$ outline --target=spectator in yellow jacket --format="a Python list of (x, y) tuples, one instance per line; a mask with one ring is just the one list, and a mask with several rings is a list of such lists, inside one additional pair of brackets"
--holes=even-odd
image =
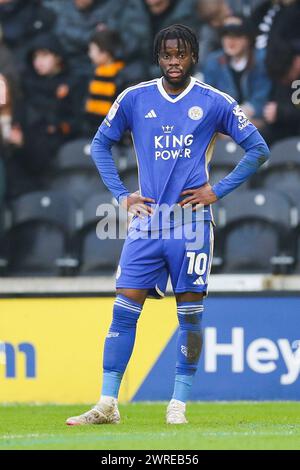
[(117, 95), (118, 91), (117, 78), (121, 71), (125, 66), (124, 61), (120, 60), (121, 52), (121, 43), (120, 38), (117, 32), (109, 30), (103, 30), (95, 33), (92, 37), (89, 44), (89, 56), (95, 68), (93, 77), (88, 86), (88, 94), (85, 105), (86, 119), (85, 118), (87, 133), (91, 135), (95, 134), (100, 124), (107, 114)]

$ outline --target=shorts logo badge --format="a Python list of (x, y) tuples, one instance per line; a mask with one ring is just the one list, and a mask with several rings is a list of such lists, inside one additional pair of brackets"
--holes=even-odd
[(119, 279), (119, 278), (121, 274), (121, 268), (119, 264), (117, 269), (116, 276), (116, 280)]
[(196, 281), (192, 283), (194, 284), (192, 285), (204, 285), (205, 283), (202, 277), (200, 277), (202, 276), (198, 277)]

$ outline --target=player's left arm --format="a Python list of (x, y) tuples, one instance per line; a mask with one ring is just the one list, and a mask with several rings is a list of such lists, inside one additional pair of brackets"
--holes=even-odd
[(242, 142), (239, 145), (245, 150), (245, 154), (236, 167), (225, 177), (212, 187), (212, 190), (219, 199), (225, 196), (238, 187), (247, 180), (268, 160), (270, 153), (268, 146), (258, 130), (256, 130)]
[(250, 122), (236, 102), (227, 103), (219, 111), (220, 120), (217, 127), (218, 131), (231, 136), (235, 142), (245, 150), (245, 154), (236, 167), (225, 177), (213, 186), (208, 183), (199, 188), (184, 191), (180, 196), (189, 196), (179, 203), (182, 207), (186, 204), (202, 204), (206, 205), (211, 204), (230, 193), (251, 177), (259, 168), (263, 164), (268, 160), (270, 153), (269, 149), (264, 139), (254, 125)]
[(236, 101), (228, 96), (226, 100), (222, 99), (219, 103), (219, 111), (217, 129), (221, 132), (229, 136), (239, 145), (245, 150), (245, 154), (233, 171), (211, 188), (216, 195), (218, 199), (224, 197), (250, 178), (253, 174), (257, 172), (260, 166), (268, 160), (270, 153), (269, 149), (265, 141), (255, 126), (250, 121)]

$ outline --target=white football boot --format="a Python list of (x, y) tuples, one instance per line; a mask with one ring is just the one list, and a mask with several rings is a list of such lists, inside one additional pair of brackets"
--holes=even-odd
[(66, 421), (66, 424), (71, 426), (78, 425), (104, 424), (120, 424), (120, 415), (117, 404), (117, 399), (110, 397), (102, 397), (100, 401), (90, 410), (83, 414), (78, 416), (68, 418)]
[(178, 400), (172, 399), (169, 404), (167, 408), (166, 419), (166, 423), (169, 424), (187, 424), (188, 422), (185, 416), (185, 413), (186, 407), (185, 403)]

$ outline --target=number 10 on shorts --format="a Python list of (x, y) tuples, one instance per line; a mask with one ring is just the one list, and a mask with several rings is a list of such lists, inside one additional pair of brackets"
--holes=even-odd
[(207, 266), (208, 257), (206, 253), (200, 253), (198, 254), (194, 252), (187, 252), (187, 256), (189, 259), (187, 274), (192, 274), (196, 273), (199, 277), (205, 274)]

